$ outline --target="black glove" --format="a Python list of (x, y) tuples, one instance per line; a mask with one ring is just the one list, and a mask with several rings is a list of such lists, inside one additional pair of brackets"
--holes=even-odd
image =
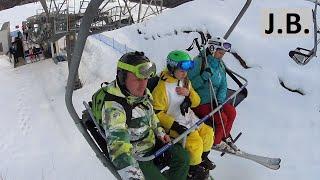
[(175, 131), (179, 133), (180, 134), (181, 134), (187, 130), (188, 129), (184, 126), (179, 124), (178, 122), (174, 121), (170, 129)]
[(189, 107), (191, 107), (191, 101), (189, 97), (190, 96), (186, 96), (184, 100), (180, 105), (180, 110), (182, 115), (185, 116), (186, 112), (187, 114), (188, 112)]
[(212, 69), (208, 67), (204, 69), (200, 76), (201, 76), (204, 81), (207, 81), (210, 77), (211, 79), (211, 77), (213, 74), (212, 70), (210, 70)]
[(213, 128), (214, 128), (214, 122), (213, 118), (209, 117), (208, 119), (204, 121), (204, 125), (205, 124)]

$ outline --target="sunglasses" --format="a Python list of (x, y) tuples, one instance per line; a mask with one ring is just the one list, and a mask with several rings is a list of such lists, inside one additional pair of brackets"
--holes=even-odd
[(137, 78), (142, 79), (148, 79), (155, 76), (156, 74), (156, 66), (155, 64), (151, 62), (147, 62), (140, 64), (134, 66), (134, 65), (127, 64), (119, 61), (118, 64), (118, 68), (120, 68), (128, 71), (134, 73)]

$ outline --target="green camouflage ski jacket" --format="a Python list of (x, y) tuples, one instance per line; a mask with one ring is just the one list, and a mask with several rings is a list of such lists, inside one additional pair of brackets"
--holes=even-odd
[(112, 162), (118, 170), (129, 166), (138, 167), (138, 162), (134, 159), (133, 154), (143, 155), (153, 150), (156, 136), (165, 136), (164, 129), (160, 127), (158, 119), (154, 112), (152, 105), (152, 96), (148, 89), (147, 89), (144, 97), (125, 96), (121, 91), (115, 80), (107, 86), (107, 92), (118, 97), (125, 98), (129, 105), (136, 105), (132, 110), (132, 118), (127, 120), (125, 108), (118, 102), (114, 101), (105, 101), (102, 110), (102, 125), (106, 133), (109, 156)]

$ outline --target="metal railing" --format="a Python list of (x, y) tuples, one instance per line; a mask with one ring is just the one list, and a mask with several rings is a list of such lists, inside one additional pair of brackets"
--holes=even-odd
[(92, 37), (111, 47), (118, 52), (122, 54), (129, 52), (136, 51), (131, 48), (130, 48), (125, 44), (120, 43), (113, 38), (108, 37), (102, 34), (94, 34), (96, 35), (92, 35)]

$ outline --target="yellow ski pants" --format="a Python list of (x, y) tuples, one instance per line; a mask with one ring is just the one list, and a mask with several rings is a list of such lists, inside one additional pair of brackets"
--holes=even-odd
[[(203, 123), (202, 123), (197, 130), (194, 131), (190, 133), (187, 137), (185, 147), (188, 152), (189, 152), (190, 160), (190, 165), (197, 165), (201, 163), (202, 162), (202, 158), (201, 157), (203, 152), (207, 152), (211, 150), (214, 140), (214, 135), (213, 128)], [(179, 135), (174, 131), (170, 131), (170, 135), (173, 137), (177, 137)]]

